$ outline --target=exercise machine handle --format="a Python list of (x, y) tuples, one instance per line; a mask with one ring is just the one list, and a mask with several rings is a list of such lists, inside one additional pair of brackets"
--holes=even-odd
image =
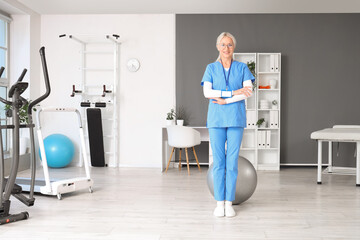
[(22, 73), (18, 79), (18, 82), (21, 82), (23, 79), (27, 71), (27, 69), (25, 68)]
[(6, 68), (2, 67), (0, 69), (0, 77), (1, 77), (5, 69)]
[(35, 105), (39, 103), (49, 96), (51, 91), (49, 77), (48, 72), (45, 55), (45, 47), (41, 47), (40, 52), (42, 64), (43, 71), (45, 82), (46, 87), (46, 91), (45, 94), (36, 99), (29, 104), (28, 110), (28, 114), (30, 114), (32, 113), (32, 109)]

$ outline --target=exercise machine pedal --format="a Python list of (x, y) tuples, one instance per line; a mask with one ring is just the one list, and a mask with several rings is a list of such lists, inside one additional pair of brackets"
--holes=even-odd
[(13, 194), (14, 197), (24, 204), (29, 207), (34, 205), (35, 199), (36, 198), (28, 198), (21, 194), (22, 193), (16, 193), (18, 194)]

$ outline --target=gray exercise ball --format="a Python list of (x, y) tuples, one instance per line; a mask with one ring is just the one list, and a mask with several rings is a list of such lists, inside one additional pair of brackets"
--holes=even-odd
[[(256, 188), (257, 184), (257, 174), (255, 169), (250, 161), (245, 158), (240, 156), (238, 160), (238, 174), (236, 186), (235, 200), (233, 202), (234, 205), (244, 202), (250, 198), (254, 192)], [(214, 196), (213, 173), (213, 163), (209, 167), (207, 175), (207, 184), (210, 192)]]

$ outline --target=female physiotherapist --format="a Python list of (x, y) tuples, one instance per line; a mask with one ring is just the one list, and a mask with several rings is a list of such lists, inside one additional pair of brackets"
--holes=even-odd
[[(232, 206), (232, 201), (235, 200), (235, 194), (238, 171), (238, 157), (244, 129), (246, 126), (246, 113), (244, 99), (252, 95), (252, 83), (255, 79), (248, 68), (246, 64), (233, 60), (233, 54), (236, 44), (234, 36), (227, 32), (223, 32), (218, 36), (216, 45), (219, 52), (218, 60), (208, 65), (205, 72), (201, 83), (205, 97), (210, 99), (209, 102), (207, 120), (207, 127), (209, 131), (211, 146), (213, 154), (213, 165), (214, 195), (217, 205), (214, 211), (214, 215), (218, 217), (234, 217), (236, 214)], [(227, 141), (227, 149), (224, 148)]]

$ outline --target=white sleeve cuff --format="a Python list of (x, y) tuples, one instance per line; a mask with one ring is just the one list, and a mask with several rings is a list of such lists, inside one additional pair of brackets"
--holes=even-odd
[(220, 97), (221, 97), (221, 92), (220, 90), (216, 90), (212, 89), (212, 84), (213, 83), (205, 81), (207, 82), (204, 82), (203, 89), (204, 96), (207, 98)]

